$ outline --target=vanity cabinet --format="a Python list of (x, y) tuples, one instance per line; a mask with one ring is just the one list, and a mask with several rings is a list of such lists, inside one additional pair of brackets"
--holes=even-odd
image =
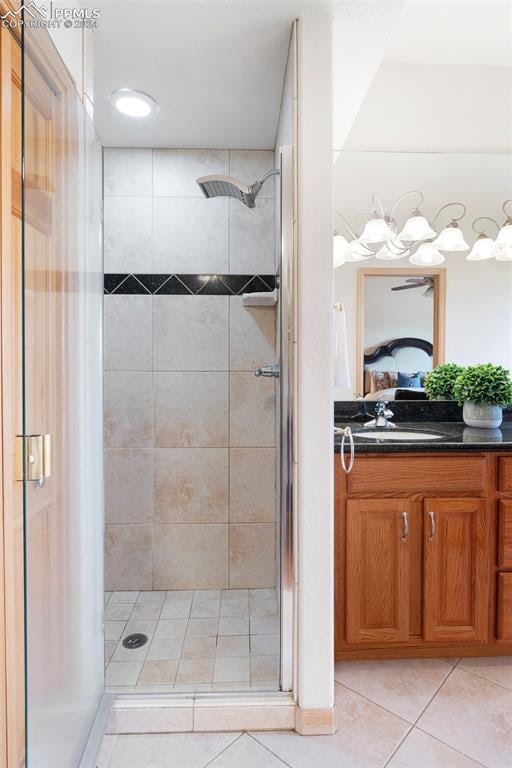
[[(336, 533), (335, 545), (335, 574), (336, 658), (390, 658), (404, 656), (512, 654), (512, 458), (497, 453), (454, 454), (358, 454), (351, 475), (345, 475), (339, 465), (339, 453), (335, 462)], [(506, 458), (507, 468), (499, 463)]]

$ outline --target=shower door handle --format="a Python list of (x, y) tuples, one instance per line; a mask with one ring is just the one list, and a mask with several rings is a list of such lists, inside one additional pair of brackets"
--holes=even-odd
[(268, 377), (279, 378), (280, 374), (280, 366), (277, 362), (277, 364), (273, 364), (269, 365), (256, 369), (255, 374), (256, 377)]
[(15, 481), (36, 481), (40, 486), (44, 485), (45, 480), (51, 477), (52, 471), (52, 457), (51, 434), (34, 434), (25, 436), (20, 435), (16, 436), (15, 451)]

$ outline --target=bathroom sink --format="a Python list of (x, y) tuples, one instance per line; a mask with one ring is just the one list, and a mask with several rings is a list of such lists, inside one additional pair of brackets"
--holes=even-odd
[(406, 441), (418, 441), (442, 439), (444, 435), (434, 433), (410, 430), (412, 431), (396, 429), (369, 430), (371, 429), (352, 433), (357, 437), (374, 440)]

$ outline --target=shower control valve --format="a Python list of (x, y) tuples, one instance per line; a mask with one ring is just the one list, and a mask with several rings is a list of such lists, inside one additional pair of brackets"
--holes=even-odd
[(267, 377), (279, 378), (280, 374), (280, 366), (277, 362), (276, 364), (267, 365), (260, 368), (256, 369), (255, 376), (260, 377), (260, 376)]

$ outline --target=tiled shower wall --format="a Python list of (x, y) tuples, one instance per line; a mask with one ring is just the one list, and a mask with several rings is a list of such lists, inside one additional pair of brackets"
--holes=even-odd
[[(105, 295), (106, 579), (106, 590), (154, 590), (274, 587), (276, 578), (275, 381), (254, 377), (254, 369), (275, 360), (275, 309), (244, 309), (240, 295), (153, 295), (142, 290), (138, 295), (115, 293)], [(265, 184), (255, 209), (249, 210), (236, 201), (221, 198), (205, 201), (194, 179), (212, 173), (231, 174), (250, 182), (274, 165), (274, 152), (258, 151), (116, 149), (105, 150), (105, 273), (224, 275), (274, 274), (275, 270), (274, 182)]]

